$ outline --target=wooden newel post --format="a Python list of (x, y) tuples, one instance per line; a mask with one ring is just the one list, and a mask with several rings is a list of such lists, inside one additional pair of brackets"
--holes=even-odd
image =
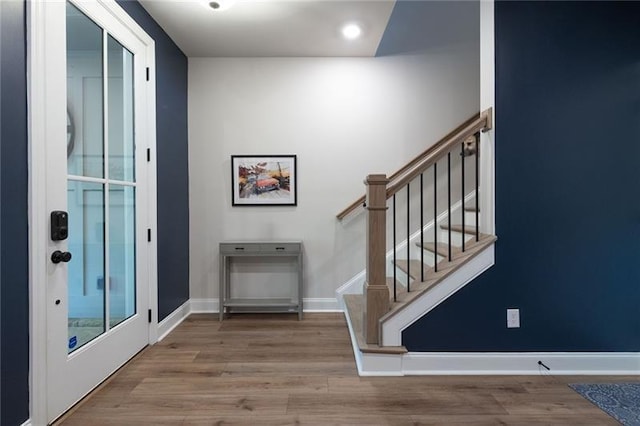
[(364, 312), (364, 333), (367, 344), (380, 344), (379, 339), (379, 319), (388, 312), (390, 307), (389, 292), (386, 281), (386, 212), (387, 208), (386, 187), (388, 180), (385, 174), (380, 175), (368, 175), (365, 182), (366, 186), (367, 231), (366, 252), (367, 263), (366, 270), (366, 282), (364, 288), (364, 297), (365, 301)]

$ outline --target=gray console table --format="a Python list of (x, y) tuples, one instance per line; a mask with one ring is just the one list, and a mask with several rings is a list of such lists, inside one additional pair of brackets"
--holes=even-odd
[[(302, 254), (302, 241), (286, 241), (282, 242), (272, 241), (252, 241), (250, 242), (222, 242), (219, 246), (220, 275), (219, 288), (219, 320), (223, 321), (225, 312), (231, 312), (233, 308), (240, 308), (244, 310), (272, 312), (297, 312), (300, 321), (303, 316), (303, 277)], [(295, 297), (278, 299), (272, 298), (231, 298), (230, 265), (235, 257), (255, 257), (257, 261), (266, 261), (274, 257), (289, 257), (297, 261), (297, 293)]]

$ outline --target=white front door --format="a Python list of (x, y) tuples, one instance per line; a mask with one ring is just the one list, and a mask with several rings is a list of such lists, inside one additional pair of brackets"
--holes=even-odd
[(46, 127), (45, 165), (46, 189), (45, 214), (49, 219), (49, 231), (46, 236), (46, 421), (50, 422), (58, 417), (149, 343), (150, 269), (153, 263), (148, 236), (148, 227), (155, 212), (153, 207), (147, 149), (150, 145), (149, 110), (156, 107), (149, 103), (148, 46), (109, 11), (101, 1), (45, 1), (46, 31)]

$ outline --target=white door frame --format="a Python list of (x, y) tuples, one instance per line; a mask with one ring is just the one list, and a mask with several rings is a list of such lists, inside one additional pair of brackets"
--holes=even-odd
[[(45, 39), (60, 30), (58, 22), (48, 22), (46, 16), (47, 4), (57, 0), (30, 0), (27, 7), (27, 59), (29, 139), (28, 146), (29, 170), (29, 237), (30, 353), (30, 422), (35, 425), (47, 425), (47, 327), (46, 322), (47, 292), (45, 287), (47, 280), (49, 221), (46, 200), (46, 149), (52, 123), (47, 121), (47, 110), (57, 107), (48, 100), (56, 97), (47, 94), (60, 90), (49, 77), (66, 73), (66, 63), (62, 58), (51, 59), (45, 47)], [(156, 343), (158, 334), (157, 321), (157, 192), (156, 154), (155, 42), (114, 0), (92, 0), (95, 6), (102, 7), (114, 19), (125, 25), (145, 46), (146, 63), (150, 65), (148, 86), (146, 92), (146, 101), (149, 106), (145, 117), (137, 117), (146, 121), (147, 147), (151, 153), (147, 169), (148, 193), (148, 214), (146, 226), (151, 230), (151, 240), (148, 247), (149, 307), (153, 314), (149, 329), (149, 344)], [(62, 126), (66, 126), (66, 121), (61, 119)], [(65, 113), (64, 107), (61, 112), (62, 119)]]

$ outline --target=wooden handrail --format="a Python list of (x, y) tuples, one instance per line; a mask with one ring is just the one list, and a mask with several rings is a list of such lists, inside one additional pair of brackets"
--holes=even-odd
[[(434, 162), (433, 158), (440, 158), (437, 156), (448, 151), (455, 143), (464, 141), (468, 137), (480, 130), (485, 131), (492, 128), (491, 108), (481, 113), (475, 114), (422, 153), (417, 156), (396, 172), (389, 176), (390, 183), (388, 186), (387, 199), (427, 168), (428, 166), (424, 167), (426, 161), (430, 166)], [(364, 204), (365, 200), (365, 196), (363, 195), (338, 214), (337, 218), (341, 220), (353, 211)], [(404, 183), (398, 186), (399, 179)], [(477, 129), (477, 130), (469, 133), (470, 129)], [(406, 181), (406, 176), (413, 176)], [(391, 188), (395, 188), (393, 192), (389, 192)], [(445, 144), (448, 148), (442, 148)], [(415, 170), (423, 170), (418, 172)]]
[(338, 214), (336, 216), (340, 221), (350, 213), (359, 207), (364, 205), (365, 201), (365, 195), (363, 195)]
[(447, 154), (455, 146), (462, 143), (468, 138), (481, 131), (486, 131), (490, 129), (492, 124), (491, 115), (492, 111), (489, 108), (468, 124), (457, 132), (449, 135), (440, 141), (423, 157), (409, 170), (402, 175), (392, 179), (390, 184), (387, 187), (387, 200), (426, 170), (432, 165)]

